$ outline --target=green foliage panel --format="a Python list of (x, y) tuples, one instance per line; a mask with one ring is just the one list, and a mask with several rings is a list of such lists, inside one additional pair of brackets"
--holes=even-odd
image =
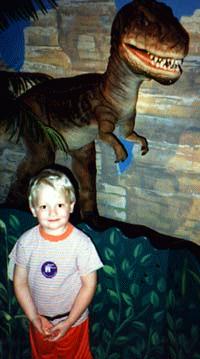
[[(125, 237), (118, 228), (111, 228), (103, 232), (96, 232), (86, 225), (81, 223), (80, 228), (91, 237), (104, 263), (104, 267), (98, 271), (98, 285), (96, 293), (90, 308), (90, 327), (92, 351), (95, 359), (200, 359), (200, 316), (199, 312), (200, 290), (200, 269), (199, 260), (188, 250), (156, 249), (146, 237), (130, 238)], [(0, 210), (0, 228), (1, 250), (0, 254), (1, 266), (0, 289), (0, 357), (8, 359), (30, 359), (28, 339), (28, 323), (17, 303), (13, 293), (12, 284), (7, 277), (8, 254), (21, 233), (35, 224), (33, 217), (28, 213), (12, 210)]]

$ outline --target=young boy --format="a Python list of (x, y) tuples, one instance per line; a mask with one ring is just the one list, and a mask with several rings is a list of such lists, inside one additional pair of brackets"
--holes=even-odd
[(72, 184), (64, 174), (56, 170), (45, 169), (29, 183), (29, 203), (32, 214), (38, 219), (39, 224), (26, 232), (20, 237), (10, 255), (10, 259), (15, 263), (14, 278), (14, 290), (19, 303), (30, 322), (30, 340), (33, 359), (91, 359), (92, 357), (89, 346), (88, 323), (88, 307), (94, 295), (96, 287), (96, 270), (103, 266), (101, 261), (89, 237), (70, 223), (69, 218), (73, 210), (75, 202), (75, 193)]

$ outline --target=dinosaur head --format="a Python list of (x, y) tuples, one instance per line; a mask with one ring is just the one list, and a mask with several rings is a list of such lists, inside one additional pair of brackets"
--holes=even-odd
[(114, 20), (111, 33), (111, 52), (117, 52), (121, 59), (126, 62), (133, 72), (143, 75), (148, 78), (153, 79), (162, 84), (169, 85), (177, 81), (182, 73), (181, 65), (185, 56), (187, 55), (189, 47), (189, 36), (178, 20), (173, 14), (171, 8), (164, 4), (153, 0), (135, 0), (126, 5), (119, 11)]

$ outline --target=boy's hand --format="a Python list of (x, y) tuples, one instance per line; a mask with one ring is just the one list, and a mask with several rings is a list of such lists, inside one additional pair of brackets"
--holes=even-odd
[(38, 331), (45, 337), (50, 335), (50, 327), (51, 329), (53, 325), (44, 317), (40, 315), (37, 315), (32, 321), (32, 323), (36, 329)]
[(45, 336), (49, 336), (50, 334), (50, 328), (54, 327), (53, 326), (53, 324), (44, 317), (40, 315), (40, 317), (42, 324), (42, 328)]
[(47, 340), (52, 341), (56, 341), (63, 337), (66, 333), (70, 326), (66, 320), (64, 320), (53, 326), (49, 329), (49, 335)]

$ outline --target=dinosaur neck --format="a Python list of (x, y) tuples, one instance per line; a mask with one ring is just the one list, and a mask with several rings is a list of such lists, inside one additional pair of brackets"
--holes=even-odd
[(111, 103), (111, 105), (118, 109), (124, 108), (123, 109), (131, 107), (137, 102), (138, 92), (140, 86), (145, 78), (144, 76), (138, 75), (132, 72), (125, 62), (117, 55), (112, 54), (109, 59), (108, 65), (105, 73), (103, 77), (103, 84), (102, 88), (103, 90), (103, 94), (107, 101)]

